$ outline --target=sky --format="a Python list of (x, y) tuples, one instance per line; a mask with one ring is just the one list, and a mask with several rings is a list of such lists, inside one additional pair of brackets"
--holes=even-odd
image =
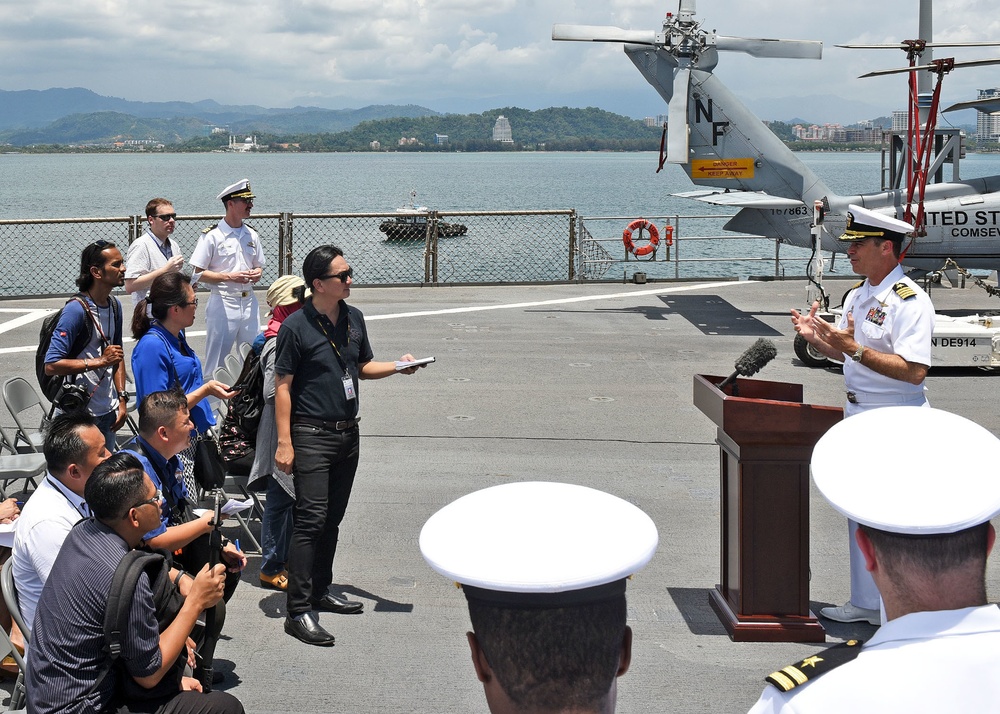
[[(676, 3), (660, 0), (186, 0), (4, 0), (0, 6), (0, 90), (84, 87), (104, 95), (144, 101), (204, 101), (277, 107), (303, 105), (354, 109), (373, 104), (416, 104), (444, 112), (474, 113), (501, 107), (594, 106), (637, 118), (665, 113), (665, 106), (617, 45), (551, 41), (553, 23), (612, 25), (632, 29), (659, 29), (666, 11), (676, 11)], [(764, 119), (789, 119), (768, 112), (788, 112), (785, 100), (824, 115), (809, 119), (847, 123), (905, 108), (906, 88), (902, 76), (860, 80), (858, 74), (874, 69), (905, 66), (905, 55), (899, 50), (844, 50), (833, 44), (897, 42), (917, 36), (917, 0), (842, 0), (836, 3), (782, 0), (752, 3), (741, 0), (701, 0), (696, 7), (705, 28), (736, 36), (823, 40), (823, 60), (756, 59), (737, 53), (723, 53), (716, 74)], [(1000, 19), (995, 0), (936, 0), (933, 35), (937, 41), (1000, 41)], [(943, 101), (949, 103), (975, 98), (976, 89), (1000, 85), (999, 66), (958, 71), (945, 78)], [(936, 51), (936, 56), (969, 59), (1000, 57), (1000, 47)], [(822, 102), (819, 96), (838, 97), (842, 102)]]

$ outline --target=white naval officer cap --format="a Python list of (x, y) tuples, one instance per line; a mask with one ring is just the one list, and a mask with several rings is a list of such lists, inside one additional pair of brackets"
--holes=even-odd
[(245, 178), (225, 188), (216, 198), (223, 201), (234, 198), (242, 198), (253, 199), (255, 197), (250, 188), (249, 180)]
[(420, 534), (419, 545), (424, 558), (433, 569), (460, 585), (468, 598), (519, 608), (562, 607), (610, 599), (625, 593), (625, 579), (647, 565), (658, 545), (658, 532), (652, 520), (642, 510), (621, 498), (584, 486), (551, 482), (520, 482), (496, 486), (471, 493), (442, 508), (427, 521)]
[(981, 426), (963, 417), (934, 408), (903, 406), (869, 410), (845, 419), (831, 428), (815, 445), (811, 463), (812, 478), (823, 496), (840, 512), (859, 523), (876, 529), (900, 534), (927, 535), (952, 533), (984, 523), (1000, 513), (1000, 476), (996, 471), (1000, 456), (1000, 439)]
[(914, 231), (914, 226), (910, 224), (887, 215), (851, 203), (848, 208), (847, 221), (845, 232), (837, 239), (843, 242), (857, 241), (872, 237), (883, 238), (893, 240), (902, 240), (904, 235)]

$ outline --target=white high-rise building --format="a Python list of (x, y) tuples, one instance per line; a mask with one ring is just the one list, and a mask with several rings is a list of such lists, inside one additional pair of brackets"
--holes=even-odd
[(505, 143), (513, 143), (511, 125), (509, 121), (504, 115), (499, 115), (493, 129), (492, 137), (494, 141)]
[[(996, 140), (1000, 139), (1000, 112), (989, 112), (977, 111), (977, 138), (981, 140)], [(979, 90), (978, 99), (995, 99), (1000, 98), (1000, 88), (992, 88)]]

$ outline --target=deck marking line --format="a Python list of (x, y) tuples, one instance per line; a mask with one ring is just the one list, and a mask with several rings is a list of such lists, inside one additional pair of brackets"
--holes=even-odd
[(702, 283), (670, 288), (656, 288), (647, 290), (609, 294), (582, 296), (539, 301), (481, 306), (474, 306), (436, 310), (420, 311), (382, 315), (365, 316), (366, 322), (377, 320), (474, 312), (507, 309), (517, 309), (521, 308), (602, 300), (645, 296), (708, 289), (743, 284), (750, 284), (756, 281), (724, 281), (712, 283)]
[(53, 309), (36, 309), (28, 312), (22, 316), (0, 324), (0, 334), (4, 333), (41, 319), (56, 311)]
[[(674, 287), (666, 287), (637, 291), (554, 299), (550, 300), (455, 308), (366, 316), (366, 321), (439, 315), (510, 309), (519, 309), (542, 306), (634, 297), (639, 297), (741, 285), (755, 284), (757, 281), (719, 281), (721, 282), (699, 283)], [(0, 326), (0, 333), (43, 317), (54, 310), (48, 309), (35, 311), (39, 314), (27, 315)], [(20, 347), (0, 348), (0, 354), (7, 354), (34, 351), (38, 345), (29, 345)], [(205, 331), (186, 331), (186, 337), (200, 337), (206, 335)], [(125, 338), (124, 342), (132, 342), (132, 338)]]

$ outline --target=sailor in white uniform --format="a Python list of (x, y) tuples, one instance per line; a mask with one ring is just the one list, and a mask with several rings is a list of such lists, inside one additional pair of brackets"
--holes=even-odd
[[(821, 714), (827, 712), (925, 714), (945, 712), (996, 712), (1000, 704), (1000, 607), (987, 603), (985, 576), (987, 558), (996, 537), (990, 520), (1000, 513), (1000, 481), (995, 472), (1000, 453), (1000, 441), (986, 429), (962, 417), (933, 408), (895, 407), (868, 411), (835, 425), (815, 446), (810, 469), (817, 488), (834, 507), (860, 524), (859, 541), (867, 564), (882, 594), (887, 620), (868, 642), (852, 640), (822, 651), (774, 672), (751, 714)], [(955, 468), (955, 454), (961, 454), (961, 468)]]
[(191, 279), (207, 284), (212, 289), (206, 309), (207, 340), (203, 367), (205, 378), (209, 380), (235, 345), (243, 342), (252, 343), (260, 331), (259, 304), (252, 288), (261, 278), (265, 257), (259, 236), (256, 231), (244, 223), (252, 210), (254, 196), (246, 178), (222, 190), (218, 197), (225, 205), (226, 215), (218, 225), (203, 232), (189, 261), (195, 269)]
[(483, 687), (491, 713), (519, 712), (529, 714), (587, 711), (609, 714), (615, 710), (616, 681), (630, 665), (632, 634), (626, 623), (625, 579), (645, 566), (656, 551), (659, 536), (651, 519), (636, 506), (612, 495), (578, 485), (544, 482), (522, 482), (499, 485), (466, 495), (438, 511), (425, 524), (418, 539), (423, 556), (434, 570), (459, 584), (466, 596), (474, 632), (467, 633), (474, 669)]
[[(845, 363), (843, 368), (847, 398), (845, 417), (884, 406), (927, 406), (924, 380), (931, 361), (931, 342), (935, 311), (927, 294), (902, 272), (899, 258), (905, 234), (914, 230), (910, 224), (856, 205), (850, 205), (846, 230), (839, 240), (849, 244), (847, 251), (853, 270), (867, 278), (848, 292), (839, 324), (835, 327), (816, 316), (818, 302), (805, 317), (793, 309), (792, 321), (797, 331), (821, 352)], [(854, 536), (858, 524), (849, 521), (849, 537), (851, 561), (851, 598), (844, 606), (821, 609), (822, 616), (841, 622), (865, 621), (879, 625), (879, 593), (865, 567)]]

